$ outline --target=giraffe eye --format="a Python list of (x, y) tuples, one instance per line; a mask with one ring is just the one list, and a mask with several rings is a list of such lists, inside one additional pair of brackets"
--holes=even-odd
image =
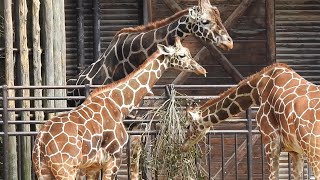
[(183, 58), (187, 56), (184, 54), (180, 55), (179, 56), (178, 54), (179, 58)]
[(209, 24), (209, 20), (205, 19), (203, 21), (202, 19), (202, 24), (207, 25), (205, 24)]

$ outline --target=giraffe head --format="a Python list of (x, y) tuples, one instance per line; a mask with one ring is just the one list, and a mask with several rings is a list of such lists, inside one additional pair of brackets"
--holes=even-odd
[(231, 37), (230, 37), (221, 20), (219, 11), (217, 7), (210, 4), (210, 0), (199, 0), (198, 6), (194, 6), (194, 7), (189, 9), (188, 22), (187, 28), (189, 32), (200, 38), (204, 40), (209, 41), (222, 49), (227, 50), (229, 50), (233, 48), (233, 41)]
[(187, 114), (189, 118), (190, 116), (187, 126), (187, 130), (185, 138), (185, 141), (182, 148), (182, 151), (187, 151), (195, 144), (201, 140), (210, 129), (210, 126), (206, 126), (204, 123), (203, 125), (202, 112), (199, 108), (200, 107), (188, 107), (187, 110)]
[(193, 72), (199, 75), (203, 75), (206, 76), (206, 70), (193, 59), (190, 52), (188, 48), (182, 46), (182, 45), (179, 38), (176, 38), (176, 41), (174, 46), (165, 46), (161, 44), (157, 44), (158, 51), (165, 56), (165, 60), (167, 58), (168, 68), (172, 68), (183, 71)]

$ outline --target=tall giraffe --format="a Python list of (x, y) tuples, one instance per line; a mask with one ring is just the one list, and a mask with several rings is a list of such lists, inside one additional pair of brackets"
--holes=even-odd
[(206, 75), (206, 70), (193, 60), (188, 49), (182, 46), (178, 39), (175, 47), (170, 46), (158, 45), (158, 51), (151, 56), (137, 69), (124, 78), (116, 82), (101, 87), (94, 90), (86, 100), (79, 106), (73, 110), (57, 116), (46, 122), (37, 136), (32, 154), (34, 169), (39, 179), (75, 179), (77, 173), (86, 174), (87, 179), (96, 179), (99, 171), (103, 169), (103, 179), (114, 179), (121, 162), (121, 152), (128, 139), (128, 135), (122, 121), (134, 107), (138, 105), (145, 95), (150, 91), (152, 87), (159, 79), (166, 69), (171, 68), (193, 72)]
[[(189, 35), (192, 34), (212, 43), (223, 49), (233, 49), (233, 42), (221, 21), (220, 14), (216, 6), (212, 6), (209, 0), (199, 0), (198, 6), (181, 11), (166, 19), (149, 24), (145, 26), (139, 26), (135, 28), (125, 28), (119, 31), (114, 37), (107, 49), (97, 61), (93, 63), (81, 73), (77, 79), (71, 79), (66, 83), (69, 85), (80, 85), (89, 84), (100, 85), (107, 84), (120, 79), (126, 76), (146, 60), (150, 55), (156, 51), (156, 46), (158, 43), (168, 45), (173, 45), (176, 37), (184, 38)], [(68, 92), (68, 96), (74, 96), (85, 95), (84, 91), (78, 89), (74, 89)], [(81, 103), (81, 101), (75, 103), (74, 101), (69, 101), (68, 106), (75, 106)]]
[(279, 157), (281, 151), (287, 151), (292, 158), (293, 164), (293, 173), (294, 179), (301, 179), (303, 168), (303, 154), (307, 157), (308, 163), (312, 166), (314, 175), (316, 179), (320, 180), (320, 88), (309, 82), (299, 75), (285, 64), (276, 63), (267, 67), (239, 83), (236, 87), (231, 88), (214, 99), (208, 101), (199, 107), (189, 109), (189, 112), (193, 120), (190, 124), (190, 127), (186, 134), (186, 140), (182, 149), (187, 150), (194, 144), (198, 142), (214, 124), (218, 123), (232, 116), (244, 111), (252, 105), (258, 105), (259, 109), (256, 116), (257, 124), (260, 129), (268, 163), (270, 172), (269, 179), (278, 179), (279, 173)]

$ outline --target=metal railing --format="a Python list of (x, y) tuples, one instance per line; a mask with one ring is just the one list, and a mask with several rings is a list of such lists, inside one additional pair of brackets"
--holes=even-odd
[[(265, 161), (263, 148), (259, 131), (256, 127), (256, 122), (254, 118), (257, 108), (254, 107), (246, 111), (243, 115), (236, 118), (229, 119), (222, 123), (215, 129), (210, 131), (207, 135), (206, 143), (210, 149), (204, 160), (209, 179), (267, 179), (268, 175), (267, 165)], [(85, 98), (84, 96), (70, 97), (62, 96), (64, 97), (36, 97), (32, 96), (28, 97), (21, 97), (17, 96), (13, 97), (8, 97), (8, 90), (13, 90), (17, 92), (23, 89), (28, 89), (32, 93), (36, 89), (42, 89), (44, 92), (49, 89), (64, 89), (85, 88), (88, 94), (91, 89), (99, 86), (87, 85), (77, 86), (32, 86), (26, 87), (20, 86), (8, 87), (5, 85), (0, 87), (0, 92), (2, 92), (2, 97), (0, 97), (0, 101), (2, 105), (0, 109), (2, 113), (0, 124), (0, 135), (2, 139), (0, 146), (2, 157), (0, 167), (1, 168), (0, 179), (6, 179), (10, 176), (9, 171), (9, 137), (15, 137), (17, 143), (16, 150), (18, 158), (17, 167), (16, 171), (18, 175), (18, 179), (24, 179), (23, 169), (24, 161), (21, 162), (23, 153), (21, 147), (23, 141), (22, 137), (31, 137), (32, 146), (34, 139), (37, 134), (36, 125), (44, 123), (46, 121), (34, 121), (34, 112), (39, 111), (46, 113), (54, 113), (71, 110), (74, 107), (69, 107), (57, 108), (53, 107), (49, 108), (48, 107), (34, 108), (34, 101), (39, 100), (43, 101), (52, 100), (81, 99)], [(216, 88), (228, 88), (233, 87), (230, 85), (174, 85), (178, 92), (184, 92), (191, 88), (199, 90), (199, 95), (185, 96), (179, 96), (175, 98), (185, 98), (203, 101), (216, 97), (216, 94), (204, 95), (200, 94), (206, 90), (212, 90)], [(146, 96), (143, 101), (158, 100), (166, 100), (168, 97), (159, 93), (161, 95), (153, 96)], [(18, 103), (23, 100), (29, 100), (31, 105), (29, 108), (22, 108)], [(141, 106), (134, 109), (144, 112), (156, 108), (151, 106)], [(20, 113), (26, 111), (30, 112), (30, 120), (26, 121), (21, 118)], [(141, 122), (146, 123), (150, 121), (146, 119), (133, 120), (126, 119), (123, 123)], [(146, 131), (138, 131), (128, 130), (129, 135), (146, 134)], [(153, 88), (160, 92), (164, 92), (166, 85), (157, 85)], [(129, 169), (127, 168), (125, 173), (127, 176), (118, 175), (118, 179), (128, 179)], [(304, 177), (308, 180), (311, 175), (308, 167)], [(16, 107), (8, 107), (8, 101), (15, 101)], [(26, 125), (30, 126), (30, 131), (25, 131), (20, 127)], [(287, 169), (288, 174), (286, 179), (290, 179), (290, 162)], [(14, 119), (9, 119), (9, 113), (14, 113)], [(35, 175), (32, 169), (30, 169), (32, 175), (31, 179), (35, 179)], [(129, 151), (127, 151), (127, 164), (130, 156)], [(14, 126), (14, 131), (10, 131), (9, 126)], [(128, 143), (127, 148), (130, 148), (130, 143)], [(288, 163), (288, 160), (283, 161)], [(149, 133), (155, 133), (155, 131)]]

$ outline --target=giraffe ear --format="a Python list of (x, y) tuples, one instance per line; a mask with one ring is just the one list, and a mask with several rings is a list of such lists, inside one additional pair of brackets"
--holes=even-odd
[(179, 37), (176, 37), (175, 40), (175, 46), (178, 47), (182, 47), (182, 45), (181, 41)]
[(158, 44), (157, 43), (157, 47), (160, 53), (166, 55), (170, 55), (174, 54), (174, 49), (170, 47), (164, 46), (166, 45)]

